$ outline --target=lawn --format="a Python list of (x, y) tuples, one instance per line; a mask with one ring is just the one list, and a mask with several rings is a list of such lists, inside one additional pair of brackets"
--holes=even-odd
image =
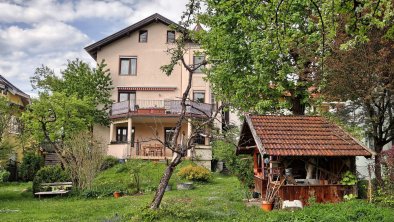
[(120, 221), (241, 221), (368, 221), (394, 221), (394, 210), (373, 205), (360, 200), (337, 204), (315, 204), (302, 210), (294, 212), (282, 211), (274, 211), (270, 213), (264, 213), (257, 207), (246, 207), (242, 200), (244, 195), (236, 178), (234, 177), (215, 174), (212, 182), (205, 184), (196, 184), (195, 190), (185, 191), (170, 191), (165, 194), (161, 211), (153, 212), (146, 208), (152, 199), (153, 192), (147, 192), (143, 195), (133, 196), (127, 196), (117, 199), (110, 197), (105, 197), (90, 199), (79, 197), (63, 197), (47, 198), (39, 200), (32, 197), (31, 193), (25, 190), (31, 187), (31, 183), (10, 183), (0, 185), (0, 221)]

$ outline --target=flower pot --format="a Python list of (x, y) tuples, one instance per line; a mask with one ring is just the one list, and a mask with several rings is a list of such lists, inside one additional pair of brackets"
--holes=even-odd
[(267, 212), (272, 211), (273, 207), (273, 203), (265, 201), (263, 201), (261, 207), (263, 211)]
[(114, 192), (113, 195), (115, 198), (119, 198), (121, 196), (120, 192)]

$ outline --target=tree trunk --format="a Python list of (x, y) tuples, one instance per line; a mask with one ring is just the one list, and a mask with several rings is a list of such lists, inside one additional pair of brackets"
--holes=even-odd
[(161, 179), (160, 183), (156, 192), (153, 200), (150, 206), (151, 209), (155, 210), (159, 208), (160, 204), (165, 192), (165, 190), (172, 175), (175, 168), (181, 161), (181, 156), (180, 154), (176, 154), (176, 156), (170, 163), (167, 167)]
[(382, 185), (383, 183), (381, 168), (381, 157), (380, 152), (378, 153), (377, 151), (377, 155), (375, 157), (375, 176), (377, 183), (378, 186)]
[(305, 104), (302, 103), (302, 99), (300, 95), (299, 97), (298, 95), (291, 98), (291, 103), (292, 105), (291, 110), (293, 113), (293, 115), (305, 115)]

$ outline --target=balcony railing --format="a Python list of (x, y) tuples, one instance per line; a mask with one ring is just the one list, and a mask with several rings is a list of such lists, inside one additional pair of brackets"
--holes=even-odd
[[(181, 112), (182, 108), (181, 104), (181, 100), (133, 100), (129, 101), (125, 101), (112, 104), (111, 115), (116, 115), (125, 114), (131, 112), (139, 113), (166, 114), (178, 114)], [(211, 116), (213, 107), (211, 104), (194, 102), (195, 101), (186, 101), (186, 113), (192, 114), (196, 114), (206, 116)]]

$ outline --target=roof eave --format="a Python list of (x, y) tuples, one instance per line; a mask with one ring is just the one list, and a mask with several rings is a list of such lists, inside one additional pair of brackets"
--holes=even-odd
[(172, 25), (179, 26), (178, 24), (172, 21), (157, 13), (154, 14), (132, 25), (117, 32), (98, 41), (92, 44), (85, 47), (84, 49), (91, 55), (93, 59), (97, 60), (97, 51), (101, 48), (125, 36), (130, 35), (130, 33), (135, 31), (145, 26), (154, 22), (161, 22), (167, 25)]
[(267, 152), (265, 150), (261, 140), (256, 131), (250, 118), (250, 115), (248, 114), (246, 115), (245, 116), (245, 120), (249, 127), (256, 144), (259, 151), (262, 156), (266, 154)]

